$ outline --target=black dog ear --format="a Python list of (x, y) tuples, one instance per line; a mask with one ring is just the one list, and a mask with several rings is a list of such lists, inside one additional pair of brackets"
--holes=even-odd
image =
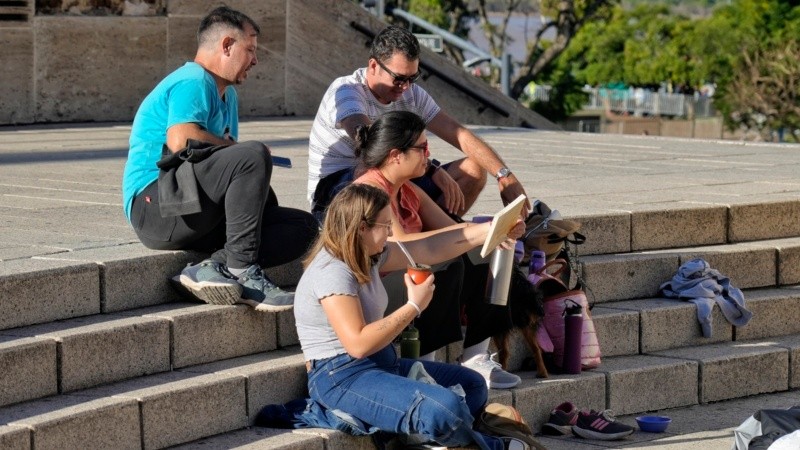
[(543, 296), (541, 292), (528, 281), (524, 273), (521, 269), (517, 268), (512, 273), (508, 297), (508, 304), (512, 321), (515, 327), (521, 328), (530, 326), (534, 321), (531, 316), (538, 317), (543, 317), (544, 313), (543, 306)]

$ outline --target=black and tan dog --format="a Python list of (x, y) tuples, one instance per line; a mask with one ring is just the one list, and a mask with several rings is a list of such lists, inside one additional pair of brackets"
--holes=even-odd
[(536, 335), (541, 319), (544, 315), (543, 300), (543, 294), (530, 283), (521, 269), (516, 268), (511, 278), (507, 303), (511, 321), (512, 327), (494, 335), (492, 339), (498, 351), (499, 362), (504, 369), (508, 369), (509, 351), (509, 343), (511, 335), (514, 329), (519, 330), (532, 353), (534, 364), (539, 378), (547, 378), (549, 375), (542, 352), (537, 340)]

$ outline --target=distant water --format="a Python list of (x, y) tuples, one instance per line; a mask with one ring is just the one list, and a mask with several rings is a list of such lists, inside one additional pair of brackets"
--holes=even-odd
[[(506, 32), (511, 41), (507, 47), (507, 51), (511, 54), (513, 62), (520, 63), (525, 59), (527, 52), (527, 42), (535, 37), (536, 32), (541, 28), (542, 22), (538, 14), (532, 14), (528, 15), (520, 14), (514, 14), (510, 19)], [(489, 44), (478, 22), (473, 22), (469, 35), (470, 41), (480, 48), (489, 52)], [(495, 13), (490, 15), (489, 19), (491, 23), (499, 25), (502, 21), (504, 15)], [(545, 34), (544, 39), (552, 39), (556, 36), (553, 31), (549, 31)], [(465, 51), (467, 59), (476, 56)]]

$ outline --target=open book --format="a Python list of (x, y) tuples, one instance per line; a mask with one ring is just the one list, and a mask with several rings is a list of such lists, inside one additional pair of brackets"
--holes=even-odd
[(491, 227), (481, 250), (480, 255), (484, 258), (502, 242), (505, 240), (508, 233), (514, 226), (517, 220), (521, 218), (521, 211), (526, 198), (524, 195), (520, 195), (493, 216)]

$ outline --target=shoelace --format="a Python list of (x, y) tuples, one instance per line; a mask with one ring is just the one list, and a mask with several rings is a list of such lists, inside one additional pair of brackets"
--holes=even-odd
[(484, 357), (478, 360), (477, 363), (478, 365), (487, 367), (492, 369), (499, 368), (503, 368), (498, 362), (493, 359), (498, 353), (493, 353), (489, 355), (484, 355)]
[(221, 263), (214, 261), (209, 261), (201, 264), (201, 266), (211, 266), (211, 268), (220, 274), (228, 278), (235, 280), (236, 278), (232, 273), (227, 270), (227, 266)]
[(262, 269), (258, 266), (254, 266), (255, 268), (247, 271), (240, 277), (262, 283), (262, 286), (266, 287), (269, 290), (274, 290), (280, 288), (275, 284), (264, 274)]
[(612, 410), (610, 409), (605, 409), (607, 410), (597, 411), (592, 410), (591, 412), (593, 412), (597, 414), (602, 417), (609, 422), (615, 422), (616, 420), (615, 416)]

